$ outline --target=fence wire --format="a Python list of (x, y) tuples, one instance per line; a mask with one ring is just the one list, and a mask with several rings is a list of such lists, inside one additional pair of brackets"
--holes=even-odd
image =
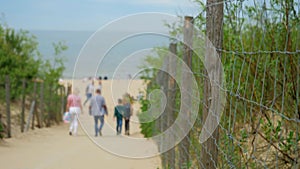
[[(189, 147), (182, 147), (180, 143), (172, 149), (175, 151), (175, 159), (167, 152), (162, 154), (162, 168), (207, 168), (207, 161), (213, 161), (211, 168), (300, 168), (300, 138), (299, 134), (300, 120), (300, 105), (299, 101), (300, 89), (300, 22), (299, 17), (300, 1), (272, 1), (228, 1), (216, 2), (211, 5), (218, 5), (224, 2), (224, 16), (222, 28), (223, 38), (223, 47), (216, 50), (220, 55), (224, 70), (226, 85), (221, 85), (211, 81), (212, 85), (218, 86), (221, 91), (226, 93), (226, 104), (218, 128), (218, 137), (211, 136), (212, 142), (217, 148), (217, 158), (211, 152), (210, 148), (199, 142), (199, 134), (207, 129), (203, 125), (202, 112), (203, 108), (210, 108), (203, 99), (204, 87), (203, 82), (209, 78), (200, 59), (193, 56), (192, 61), (192, 67), (193, 75), (197, 80), (200, 97), (195, 99), (194, 89), (180, 90), (178, 83), (174, 89), (164, 91), (176, 93), (175, 105), (154, 122), (153, 129), (155, 134), (163, 132), (172, 124), (167, 124), (168, 113), (172, 113), (175, 119), (180, 111), (180, 107), (182, 103), (181, 96), (184, 92), (191, 98), (199, 101), (200, 105), (197, 119), (186, 139)], [(149, 87), (157, 85), (162, 86), (170, 77), (165, 73), (159, 72), (158, 76), (150, 82)], [(194, 18), (194, 23), (200, 27), (204, 24), (197, 21), (206, 16), (204, 11)], [(209, 159), (203, 159), (201, 154), (204, 150), (210, 155)], [(177, 64), (177, 76), (183, 75), (180, 68)], [(167, 66), (171, 62), (165, 61), (162, 65)], [(183, 50), (182, 45), (178, 45), (177, 50)], [(187, 163), (182, 163), (182, 158), (188, 159)], [(175, 138), (177, 132), (174, 132)]]

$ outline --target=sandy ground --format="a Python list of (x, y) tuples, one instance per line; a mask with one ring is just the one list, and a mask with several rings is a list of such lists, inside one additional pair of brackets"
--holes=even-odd
[[(131, 124), (131, 135), (128, 137), (123, 135), (117, 136), (115, 132), (115, 123), (113, 117), (113, 108), (117, 99), (127, 92), (134, 96), (144, 87), (143, 82), (138, 80), (132, 81), (118, 80), (120, 81), (103, 81), (103, 95), (106, 99), (109, 110), (109, 115), (106, 119), (106, 123), (104, 127), (102, 137), (94, 137), (93, 118), (88, 115), (87, 104), (84, 108), (84, 112), (80, 116), (81, 125), (77, 136), (68, 136), (68, 124), (63, 124), (59, 126), (55, 126), (50, 128), (37, 129), (26, 133), (14, 138), (5, 140), (0, 142), (0, 169), (81, 169), (85, 168), (90, 169), (106, 168), (111, 169), (137, 169), (141, 168), (146, 169), (153, 169), (160, 168), (160, 157), (151, 155), (157, 154), (157, 148), (154, 142), (150, 140), (143, 139), (140, 133), (138, 121), (136, 116), (139, 107), (138, 103), (134, 105), (134, 113)], [(84, 89), (88, 82), (77, 80), (72, 84), (80, 89), (83, 101), (85, 100), (84, 93)], [(128, 156), (137, 157), (140, 159), (132, 158), (128, 158)], [(153, 157), (140, 158), (144, 156), (151, 156)]]

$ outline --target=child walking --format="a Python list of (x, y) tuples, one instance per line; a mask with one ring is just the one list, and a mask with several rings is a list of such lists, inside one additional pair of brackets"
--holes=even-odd
[(118, 104), (119, 105), (115, 106), (114, 113), (114, 118), (116, 118), (116, 124), (117, 122), (116, 129), (117, 135), (121, 134), (122, 128), (122, 122), (124, 111), (123, 113), (124, 109), (124, 106), (122, 104), (122, 99), (118, 99)]

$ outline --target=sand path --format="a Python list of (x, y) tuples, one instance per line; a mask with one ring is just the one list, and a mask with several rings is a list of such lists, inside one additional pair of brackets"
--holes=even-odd
[[(120, 96), (115, 96), (116, 98), (110, 97), (111, 93), (110, 90), (112, 81), (105, 81), (103, 84), (103, 94), (106, 98), (110, 113), (106, 120), (106, 124), (103, 133), (103, 137), (93, 138), (94, 141), (91, 140), (93, 133), (92, 119), (87, 112), (87, 106), (85, 106), (85, 113), (80, 117), (82, 123), (85, 123), (84, 128), (79, 127), (78, 136), (68, 136), (68, 124), (64, 124), (48, 128), (38, 129), (28, 132), (17, 137), (0, 142), (0, 168), (3, 169), (85, 169), (83, 168), (92, 169), (106, 168), (109, 169), (137, 169), (141, 168), (146, 169), (157, 169), (160, 165), (160, 160), (158, 156), (147, 158), (137, 159), (121, 157), (104, 150), (95, 144), (94, 142), (98, 142), (105, 146), (116, 147), (123, 150), (122, 152), (129, 150), (133, 151), (143, 149), (149, 151), (149, 149), (154, 152), (157, 151), (154, 142), (150, 140), (146, 140), (137, 144), (131, 144), (127, 137), (122, 136), (118, 136), (117, 137), (113, 129), (116, 123), (113, 120), (112, 113), (114, 102)], [(138, 123), (131, 122), (131, 137), (136, 138), (141, 138), (142, 136), (139, 132), (139, 127)], [(142, 88), (143, 86), (142, 82), (137, 81), (130, 84), (133, 89), (129, 90), (131, 94), (136, 96), (138, 89)], [(128, 82), (120, 81), (114, 90), (121, 94), (124, 90), (124, 84)], [(83, 92), (87, 82), (77, 81), (76, 84)], [(137, 118), (134, 114), (133, 121), (137, 121)], [(120, 142), (128, 146), (119, 146)], [(91, 139), (87, 136), (86, 132), (91, 135)], [(138, 110), (138, 105), (135, 105), (135, 110)], [(85, 124), (89, 124), (89, 120), (91, 122), (90, 126)]]

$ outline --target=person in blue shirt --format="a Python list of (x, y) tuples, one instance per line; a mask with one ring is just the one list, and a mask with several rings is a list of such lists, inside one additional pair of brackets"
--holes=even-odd
[[(101, 90), (99, 89), (96, 90), (96, 95), (91, 98), (90, 106), (89, 107), (89, 113), (94, 117), (95, 125), (95, 137), (97, 137), (99, 132), (100, 137), (101, 135), (102, 137), (102, 130), (104, 123), (104, 115), (108, 115), (107, 109), (104, 97), (101, 94)], [(98, 126), (98, 121), (100, 121), (100, 126)]]

